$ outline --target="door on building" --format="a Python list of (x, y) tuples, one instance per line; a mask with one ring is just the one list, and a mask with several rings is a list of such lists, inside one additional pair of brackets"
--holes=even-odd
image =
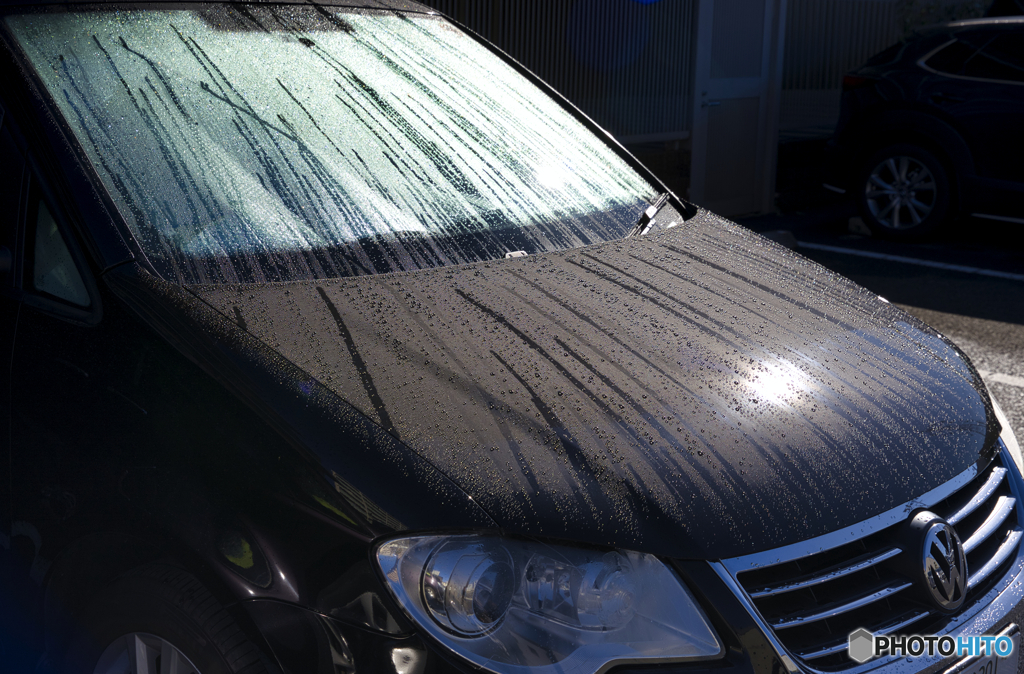
[(715, 212), (728, 216), (769, 211), (774, 207), (775, 164), (777, 152), (778, 121), (786, 0), (699, 0), (697, 24), (690, 196), (691, 200)]

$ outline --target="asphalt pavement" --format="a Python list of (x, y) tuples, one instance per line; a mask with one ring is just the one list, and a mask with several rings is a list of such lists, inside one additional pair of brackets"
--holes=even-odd
[(1019, 236), (1022, 225), (962, 217), (928, 242), (912, 244), (891, 242), (873, 237), (858, 219), (853, 199), (826, 191), (817, 184), (824, 140), (780, 145), (777, 213), (735, 220), (759, 233), (790, 232), (783, 235), (798, 252), (853, 280), (917, 316), (953, 340), (968, 355), (1007, 414), (1018, 438), (1024, 441), (1024, 237)]

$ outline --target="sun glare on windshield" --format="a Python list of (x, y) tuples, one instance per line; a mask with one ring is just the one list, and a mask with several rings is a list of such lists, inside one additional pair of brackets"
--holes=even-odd
[(511, 251), (543, 252), (619, 238), (656, 191), (576, 119), (484, 47), (436, 17), (378, 12), (333, 13), (312, 7), (205, 7), (201, 10), (137, 10), (70, 12), (8, 16), (7, 22), (138, 240), (163, 274), (184, 282), (258, 281), (377, 273), (499, 258)]

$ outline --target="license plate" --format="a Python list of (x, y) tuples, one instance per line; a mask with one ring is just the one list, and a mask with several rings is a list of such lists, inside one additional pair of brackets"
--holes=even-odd
[(1000, 657), (993, 655), (968, 657), (958, 662), (943, 673), (946, 674), (1017, 674), (1020, 644), (1020, 632), (1015, 624), (1003, 632), (998, 636), (1009, 636), (1013, 643), (1013, 651), (1008, 657)]

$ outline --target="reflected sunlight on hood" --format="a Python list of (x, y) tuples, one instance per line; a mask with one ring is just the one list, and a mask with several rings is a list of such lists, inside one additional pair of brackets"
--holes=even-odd
[(994, 429), (977, 374), (960, 352), (929, 328), (869, 292), (790, 251), (706, 213), (669, 232), (546, 255), (376, 277), (250, 286), (193, 286), (195, 293), (366, 414), (448, 475), (507, 530), (691, 557), (726, 557), (781, 545), (855, 523), (906, 501), (942, 483), (977, 461)]

